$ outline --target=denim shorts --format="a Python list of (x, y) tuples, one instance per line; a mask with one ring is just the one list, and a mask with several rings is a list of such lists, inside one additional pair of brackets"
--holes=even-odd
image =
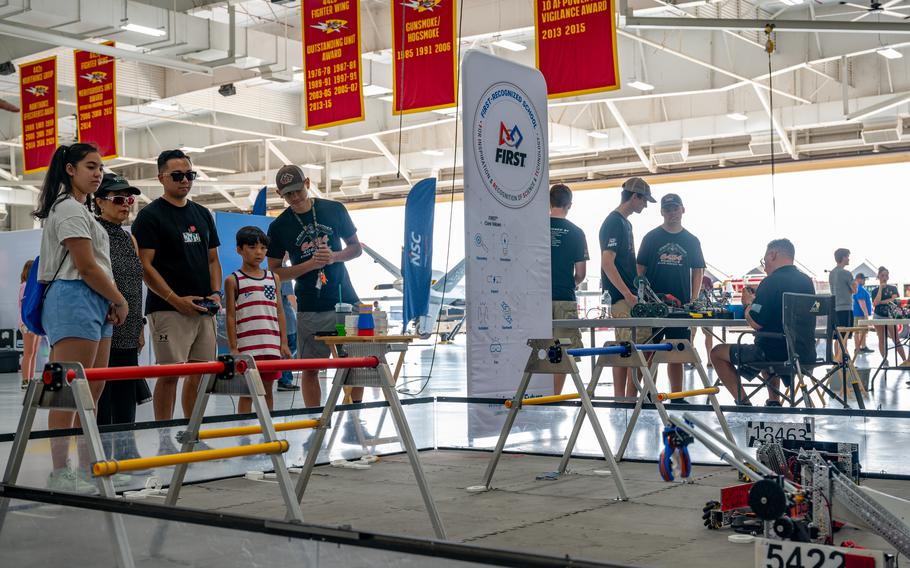
[(96, 341), (113, 336), (113, 326), (107, 319), (110, 302), (93, 290), (83, 280), (56, 280), (49, 286), (42, 308), (42, 323), (51, 346), (65, 338), (76, 338)]

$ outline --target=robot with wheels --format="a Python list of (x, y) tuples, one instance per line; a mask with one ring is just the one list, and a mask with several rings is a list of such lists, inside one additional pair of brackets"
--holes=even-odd
[(638, 303), (632, 307), (631, 316), (638, 318), (663, 318), (668, 316), (670, 310), (664, 298), (661, 298), (651, 287), (648, 279), (642, 276), (638, 276), (635, 281), (637, 289), (637, 299)]

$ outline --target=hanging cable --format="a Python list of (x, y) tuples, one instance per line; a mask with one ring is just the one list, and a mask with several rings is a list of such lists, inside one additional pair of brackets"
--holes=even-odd
[[(399, 179), (401, 174), (401, 158), (402, 154), (401, 150), (403, 134), (403, 91), (404, 70), (407, 59), (404, 55), (405, 34), (406, 27), (405, 22), (407, 12), (407, 8), (404, 2), (399, 4), (402, 11), (401, 20), (401, 34), (400, 43), (402, 58), (398, 83), (393, 98), (393, 113), (397, 104), (399, 118), (397, 148), (397, 156), (396, 179)], [(393, 48), (393, 58), (397, 56)], [(396, 85), (393, 84), (393, 90)]]
[[(458, 7), (458, 30), (456, 40), (456, 66), (455, 89), (455, 129), (453, 158), (449, 196), (449, 204), (450, 208), (449, 215), (446, 249), (445, 272), (447, 276), (449, 272), (451, 245), (451, 238), (453, 222), (455, 195), (455, 173), (457, 165), (458, 131), (458, 121), (460, 114), (459, 108), (460, 96), (460, 74), (461, 70), (460, 63), (461, 43), (463, 20), (463, 8), (464, 0), (460, 0)], [(414, 393), (399, 390), (400, 393), (413, 396), (419, 396), (427, 387), (431, 378), (434, 367), (438, 343), (433, 343), (430, 366), (426, 378), (418, 391)], [(443, 288), (440, 303), (440, 311), (445, 304), (447, 282)], [(435, 333), (438, 335), (441, 323), (438, 316)], [(406, 381), (402, 386), (408, 385)]]
[(775, 150), (774, 139), (775, 133), (773, 111), (774, 113), (773, 94), (772, 55), (776, 47), (772, 35), (775, 26), (772, 24), (765, 25), (766, 42), (765, 49), (768, 56), (769, 106), (768, 112), (769, 116), (771, 159), (771, 186), (772, 208), (772, 228), (776, 234), (776, 202), (775, 179)]

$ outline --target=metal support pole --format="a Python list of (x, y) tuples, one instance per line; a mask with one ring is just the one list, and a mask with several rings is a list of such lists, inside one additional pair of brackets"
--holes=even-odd
[[(196, 444), (199, 431), (207, 404), (209, 395), (213, 388), (217, 377), (213, 374), (208, 374), (203, 376), (200, 382), (195, 405), (191, 414), (185, 435), (186, 436), (180, 450), (183, 453), (192, 451)], [(188, 468), (188, 464), (178, 464), (175, 468), (169, 486), (165, 504), (169, 506), (175, 506)]]
[(492, 478), (501, 456), (509, 434), (513, 426), (531, 378), (532, 374), (526, 371), (522, 376), (519, 386), (505, 421), (491, 459), (484, 474), (483, 485), (486, 489), (490, 489)]

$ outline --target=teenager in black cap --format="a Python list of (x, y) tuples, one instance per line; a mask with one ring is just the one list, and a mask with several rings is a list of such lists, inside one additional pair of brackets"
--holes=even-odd
[[(631, 309), (637, 302), (634, 283), (636, 275), (636, 258), (632, 226), (628, 219), (630, 215), (642, 212), (649, 204), (657, 201), (651, 196), (650, 185), (641, 178), (633, 177), (623, 183), (620, 205), (607, 216), (600, 229), (599, 237), (602, 254), (601, 263), (602, 270), (601, 274), (602, 288), (610, 294), (612, 306), (611, 311), (612, 316), (618, 318), (627, 318), (631, 316)], [(613, 368), (614, 390), (615, 397), (636, 397), (636, 389), (626, 368)], [(628, 328), (616, 329), (616, 339), (620, 341), (631, 341), (633, 332)], [(647, 340), (648, 330), (640, 329), (636, 335), (636, 341), (641, 342)]]
[[(298, 356), (302, 358), (327, 358), (330, 354), (329, 346), (315, 338), (316, 333), (335, 330), (335, 304), (340, 302), (356, 304), (359, 300), (343, 263), (361, 255), (362, 248), (357, 236), (355, 227), (344, 205), (338, 202), (311, 197), (308, 193), (310, 182), (299, 166), (285, 165), (276, 174), (277, 193), (288, 203), (287, 209), (273, 221), (268, 230), (270, 244), (267, 252), (269, 269), (285, 281), (296, 279)], [(306, 407), (312, 407), (321, 405), (321, 392), (317, 371), (302, 371), (302, 391)], [(362, 401), (363, 387), (353, 388), (351, 394), (353, 402)], [(282, 262), (286, 252), (292, 265), (284, 268)]]
[[(687, 304), (700, 293), (705, 267), (705, 263), (699, 239), (682, 226), (682, 219), (685, 209), (679, 195), (670, 193), (661, 198), (661, 214), (664, 220), (662, 224), (645, 235), (639, 250), (637, 260), (638, 274), (647, 278), (653, 290), (660, 295), (669, 295), (680, 304)], [(682, 391), (683, 373), (682, 363), (668, 364), (668, 370), (671, 392)], [(691, 339), (690, 328), (668, 328), (658, 333), (656, 339)], [(671, 403), (686, 403), (685, 399), (675, 399)]]

